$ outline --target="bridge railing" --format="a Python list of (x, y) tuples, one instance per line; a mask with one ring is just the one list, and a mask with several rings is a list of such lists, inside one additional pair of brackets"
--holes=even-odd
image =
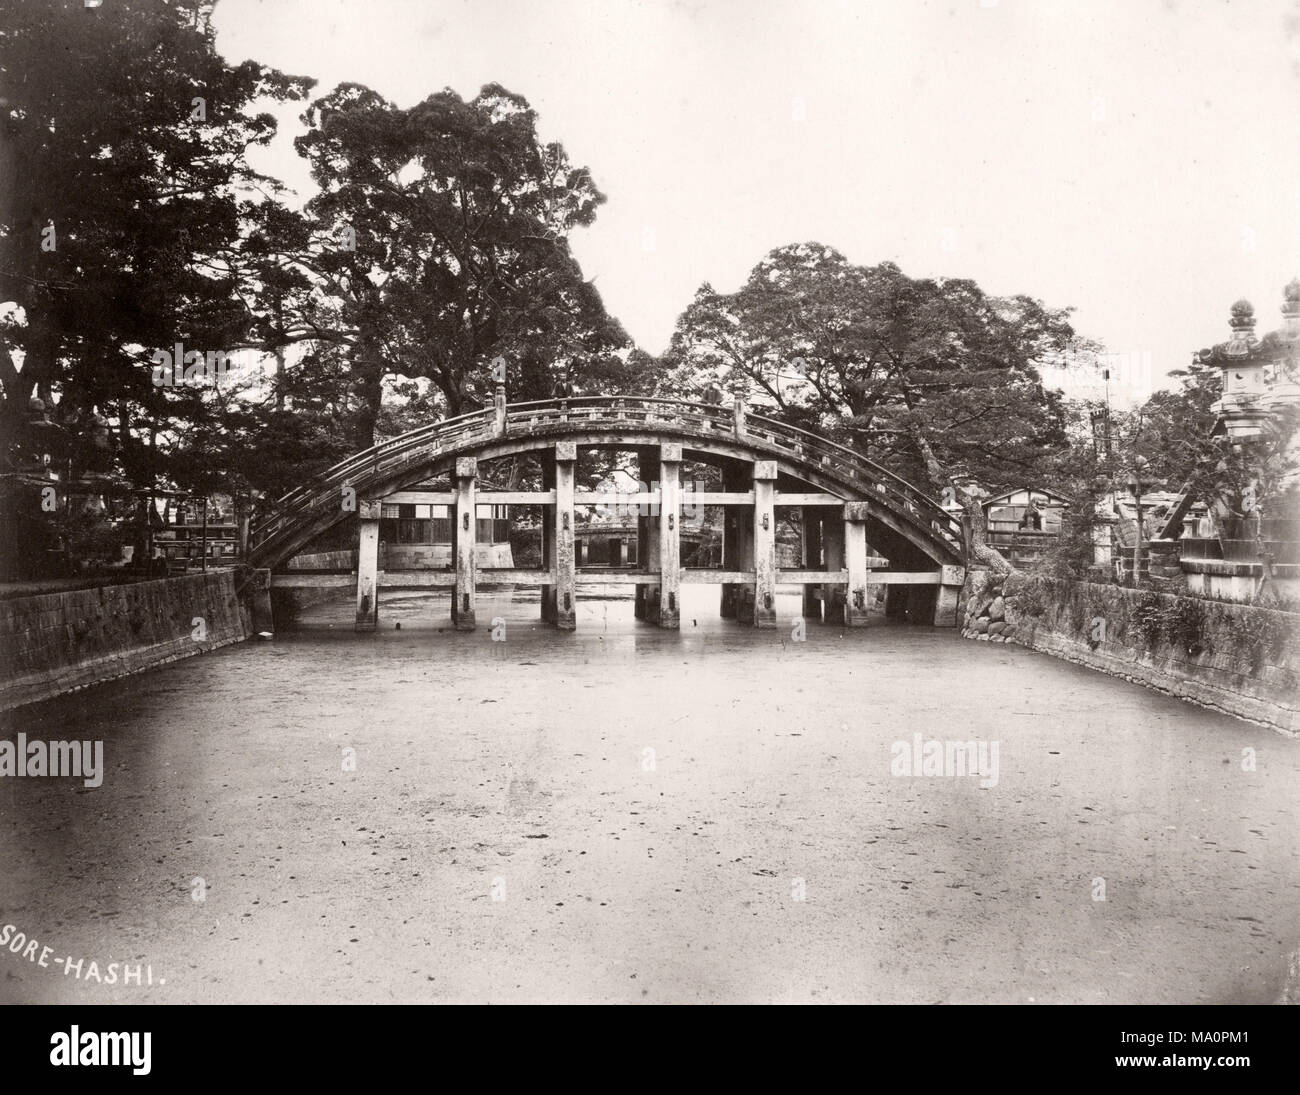
[[(688, 437), (741, 440), (848, 477), (868, 496), (874, 494), (890, 509), (956, 547), (961, 543), (960, 523), (927, 494), (848, 447), (762, 415), (746, 414), (743, 434), (737, 439), (732, 407), (665, 398), (628, 396), (593, 396), (509, 404), (506, 435), (563, 433), (586, 421), (593, 427), (660, 430)], [(255, 551), (298, 522), (340, 504), (343, 487), (351, 486), (363, 496), (366, 481), (388, 481), (408, 465), (425, 462), (440, 451), (462, 450), (495, 437), (492, 408), (486, 408), (422, 427), (347, 458), (278, 500), (269, 513), (256, 519), (250, 532)]]

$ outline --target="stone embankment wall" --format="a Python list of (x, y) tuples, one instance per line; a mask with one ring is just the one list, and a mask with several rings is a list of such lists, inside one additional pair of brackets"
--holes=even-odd
[(243, 586), (247, 572), (230, 569), (150, 581), (0, 600), (0, 711), (173, 661), (248, 638), (253, 630)]
[(1016, 573), (1004, 578), (982, 568), (971, 568), (964, 592), (963, 637), (984, 641), (1013, 642), (1293, 734), (1300, 733), (1300, 615), (1257, 606), (1216, 602), (1194, 597), (1085, 582), (1058, 580)]

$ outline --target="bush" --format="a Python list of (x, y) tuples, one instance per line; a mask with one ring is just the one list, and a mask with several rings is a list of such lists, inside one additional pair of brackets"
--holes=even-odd
[(1128, 616), (1128, 621), (1142, 638), (1148, 650), (1152, 650), (1162, 641), (1192, 656), (1199, 654), (1209, 646), (1206, 627), (1207, 615), (1201, 601), (1193, 597), (1179, 596), (1170, 603), (1154, 592), (1145, 592)]
[(1143, 640), (1147, 650), (1152, 650), (1158, 645), (1163, 629), (1162, 607), (1159, 595), (1153, 592), (1145, 592), (1129, 614), (1129, 620), (1136, 632)]
[(1234, 647), (1233, 654), (1248, 668), (1252, 677), (1259, 674), (1267, 658), (1278, 658), (1292, 633), (1292, 623), (1283, 614), (1266, 610), (1254, 610), (1228, 616), (1228, 629)]
[(1169, 642), (1192, 656), (1198, 655), (1208, 647), (1208, 638), (1206, 630), (1206, 612), (1202, 605), (1196, 598), (1181, 596), (1165, 612), (1165, 635)]
[(1048, 601), (1044, 588), (1045, 580), (1037, 576), (1032, 576), (1025, 579), (1018, 587), (1013, 597), (1017, 610), (1026, 616), (1041, 617), (1045, 612)]

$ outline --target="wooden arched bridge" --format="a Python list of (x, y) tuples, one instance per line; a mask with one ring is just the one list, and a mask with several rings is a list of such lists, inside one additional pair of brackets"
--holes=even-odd
[[(507, 405), (499, 388), (495, 406), (420, 428), (358, 453), (278, 500), (250, 529), (249, 564), (270, 573), (272, 587), (356, 584), (358, 630), (374, 630), (380, 588), (445, 587), (452, 591), (452, 613), (457, 629), (473, 629), (477, 589), (500, 584), (540, 586), (543, 618), (562, 628), (574, 627), (576, 598), (584, 585), (623, 582), (636, 585), (637, 616), (671, 629), (679, 625), (679, 593), (682, 583), (721, 583), (723, 615), (764, 627), (774, 627), (777, 585), (803, 586), (805, 610), (853, 627), (864, 623), (877, 586), (888, 585), (891, 610), (941, 626), (955, 626), (956, 604), (964, 575), (960, 523), (927, 494), (844, 446), (748, 411), (742, 402), (729, 406), (637, 397), (581, 397)], [(452, 529), (451, 562), (447, 569), (385, 574), (379, 570), (379, 520), (383, 501), (446, 504)], [(541, 569), (487, 569), (475, 559), (476, 507), (489, 504), (541, 506), (543, 549)], [(637, 569), (618, 573), (578, 567), (574, 551), (575, 506), (639, 504)], [(682, 461), (720, 467), (722, 490), (687, 494), (690, 506), (724, 506), (722, 568), (694, 569), (681, 566)], [(637, 493), (580, 491), (574, 487), (578, 450), (590, 448), (635, 450), (646, 489)], [(287, 562), (331, 526), (351, 519), (361, 524), (355, 572), (327, 574), (286, 571)], [(478, 490), (478, 462), (531, 453), (542, 460), (542, 490)], [(777, 507), (803, 508), (803, 567), (777, 569)], [(446, 475), (451, 489), (424, 489), (422, 485)]]

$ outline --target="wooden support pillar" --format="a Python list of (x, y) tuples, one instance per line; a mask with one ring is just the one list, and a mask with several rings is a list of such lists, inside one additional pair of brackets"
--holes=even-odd
[(658, 538), (660, 579), (658, 624), (661, 628), (676, 629), (680, 627), (680, 580), (681, 576), (680, 553), (680, 478), (681, 444), (664, 444), (660, 447), (659, 462), (659, 477), (660, 505)]
[(754, 462), (753, 479), (755, 498), (753, 526), (753, 563), (755, 574), (753, 589), (753, 626), (757, 628), (776, 628), (776, 528), (775, 493), (777, 470), (775, 461), (761, 460)]
[(850, 628), (866, 626), (870, 604), (869, 598), (874, 598), (875, 589), (868, 586), (866, 526), (867, 508), (864, 502), (847, 502), (843, 508), (845, 565), (848, 577), (843, 623)]
[[(752, 570), (752, 507), (727, 505), (723, 507), (723, 569), (733, 571)], [(738, 583), (724, 583), (721, 592), (720, 615), (722, 619), (733, 619), (739, 622), (752, 623), (752, 588)], [(730, 463), (723, 469), (723, 490), (727, 492), (745, 492), (751, 489), (752, 477), (747, 469), (734, 467)]]
[(382, 509), (381, 501), (376, 500), (361, 500), (358, 504), (358, 513), (360, 520), (360, 533), (358, 547), (355, 631), (360, 632), (374, 632), (377, 628), (377, 618), (379, 575), (378, 566), (379, 520)]
[[(822, 549), (822, 510), (818, 507), (805, 505), (801, 508), (802, 516), (802, 562), (805, 570), (819, 570), (823, 568)], [(822, 600), (817, 585), (804, 585), (802, 595), (802, 614), (807, 621), (820, 621), (822, 617)]]
[(576, 459), (576, 442), (558, 441), (555, 446), (554, 456), (556, 504), (553, 524), (555, 537), (552, 554), (556, 579), (552, 620), (556, 627), (565, 630), (574, 630), (576, 626), (576, 568), (574, 499)]
[[(543, 569), (553, 574), (555, 570), (555, 536), (556, 516), (555, 507), (548, 505), (542, 505), (541, 553)], [(554, 490), (556, 485), (556, 467), (554, 450), (546, 450), (540, 453), (542, 477), (542, 490), (547, 491)], [(541, 619), (545, 622), (555, 622), (555, 588), (551, 583), (541, 585), (540, 606)]]
[[(637, 511), (637, 570), (646, 573), (655, 573), (658, 568), (659, 551), (658, 536), (658, 506), (639, 503)], [(658, 591), (648, 586), (636, 585), (634, 595), (634, 617), (653, 622), (657, 619), (658, 602), (657, 597)], [(644, 489), (653, 489), (653, 484), (658, 478), (658, 451), (652, 448), (638, 448), (637, 453), (638, 478)]]
[(249, 596), (252, 630), (257, 636), (271, 636), (274, 632), (271, 592), (272, 582), (270, 569), (259, 569), (251, 571)]
[[(845, 568), (845, 526), (841, 510), (826, 509), (822, 527), (823, 534), (824, 570), (838, 574)], [(846, 589), (845, 585), (828, 583), (822, 586), (822, 604), (825, 623), (842, 625), (845, 621), (845, 603)]]
[(493, 417), (493, 437), (504, 437), (507, 431), (507, 405), (506, 390), (504, 384), (498, 383), (495, 387)]
[(965, 580), (965, 568), (960, 566), (946, 565), (941, 568), (941, 583), (937, 588), (937, 596), (934, 608), (932, 622), (935, 627), (957, 627), (959, 623), (958, 612), (962, 590)]
[(453, 516), (453, 548), (456, 579), (453, 604), (455, 629), (459, 631), (473, 631), (476, 625), (476, 574), (475, 545), (477, 524), (475, 498), (476, 490), (477, 460), (471, 457), (462, 457), (456, 459)]

